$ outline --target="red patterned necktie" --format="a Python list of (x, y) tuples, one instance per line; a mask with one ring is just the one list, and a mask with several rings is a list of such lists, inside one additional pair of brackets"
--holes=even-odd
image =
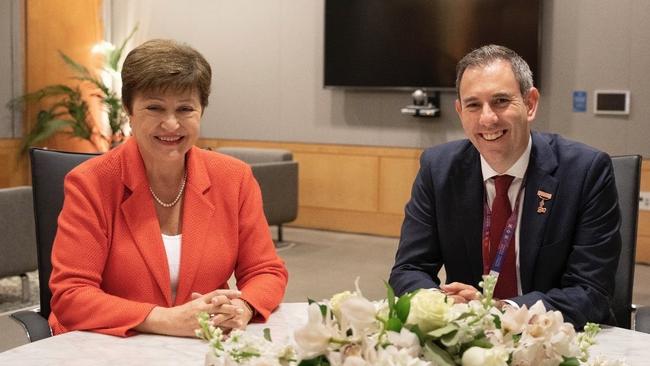
[[(491, 265), (494, 261), (504, 228), (512, 212), (510, 201), (508, 197), (508, 190), (514, 178), (513, 176), (503, 175), (494, 177), (496, 192), (491, 209), (492, 215), (490, 233), (490, 263)], [(505, 299), (517, 296), (517, 288), (516, 265), (514, 235), (513, 235), (509, 244), (494, 293), (494, 296), (499, 299)]]

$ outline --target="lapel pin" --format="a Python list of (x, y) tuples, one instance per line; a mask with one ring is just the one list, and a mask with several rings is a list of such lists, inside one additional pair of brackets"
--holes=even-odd
[(546, 213), (547, 209), (544, 207), (545, 201), (549, 200), (552, 198), (552, 194), (545, 192), (541, 190), (538, 190), (537, 195), (540, 200), (539, 205), (537, 209), (537, 213), (542, 214)]

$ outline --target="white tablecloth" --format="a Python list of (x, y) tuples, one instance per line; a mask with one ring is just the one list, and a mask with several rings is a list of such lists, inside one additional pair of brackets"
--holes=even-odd
[[(61, 365), (78, 365), (137, 366), (154, 365), (158, 366), (169, 365), (203, 365), (205, 355), (208, 349), (207, 344), (197, 339), (172, 337), (153, 335), (139, 335), (127, 338), (120, 338), (93, 333), (76, 331), (49, 338), (0, 353), (0, 365), (22, 365), (26, 366)], [(610, 359), (625, 359), (629, 365), (650, 365), (650, 334), (641, 333), (619, 328), (605, 327), (597, 337), (598, 343), (591, 348), (591, 356), (602, 355)], [(261, 335), (264, 328), (271, 328), (273, 340), (280, 341), (285, 340), (293, 334), (293, 330), (307, 321), (306, 303), (283, 303), (266, 324), (250, 324), (247, 331)]]

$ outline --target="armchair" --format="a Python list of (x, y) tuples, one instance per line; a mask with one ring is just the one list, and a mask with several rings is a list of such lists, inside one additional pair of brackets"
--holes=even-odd
[(249, 164), (262, 192), (264, 212), (269, 225), (278, 225), (278, 242), (283, 243), (282, 225), (296, 219), (298, 207), (298, 163), (294, 161), (291, 151), (281, 149), (228, 147), (222, 147), (214, 150), (220, 153), (234, 157)]
[(30, 298), (30, 286), (26, 273), (37, 269), (36, 248), (36, 242), (32, 198), (32, 189), (29, 185), (19, 187), (0, 189), (0, 230), (3, 234), (0, 240), (0, 278), (11, 276), (20, 276), (22, 283), (22, 301), (27, 302)]

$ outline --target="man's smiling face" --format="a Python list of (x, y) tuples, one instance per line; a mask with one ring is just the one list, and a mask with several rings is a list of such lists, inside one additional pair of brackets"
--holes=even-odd
[(460, 100), (456, 100), (456, 110), (461, 120), (466, 135), (494, 170), (502, 173), (512, 166), (526, 149), (530, 134), (530, 125), (534, 119), (539, 99), (539, 92), (533, 86), (523, 97), (509, 61), (497, 60), (483, 66), (468, 67), (464, 72), (459, 87)]

